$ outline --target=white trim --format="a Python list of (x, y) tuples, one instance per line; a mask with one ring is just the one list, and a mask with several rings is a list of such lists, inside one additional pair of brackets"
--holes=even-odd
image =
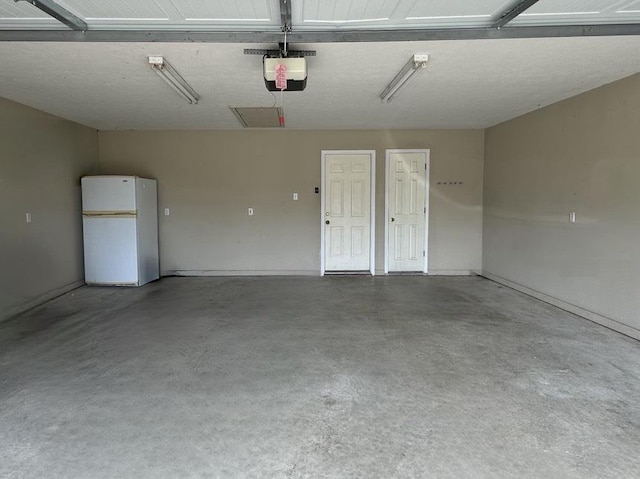
[(375, 175), (377, 166), (376, 161), (376, 150), (368, 150), (370, 153), (371, 170), (370, 203), (370, 208), (371, 212), (370, 221), (371, 226), (370, 231), (370, 272), (372, 276), (375, 276), (375, 252), (376, 250), (375, 243)]
[(424, 237), (424, 249), (425, 253), (424, 260), (424, 273), (429, 274), (428, 264), (429, 256), (428, 239), (429, 241), (429, 229), (430, 207), (430, 149), (425, 149), (426, 158), (425, 179), (425, 214)]
[(430, 179), (430, 149), (387, 149), (385, 155), (385, 210), (384, 251), (384, 273), (389, 275), (389, 187), (390, 165), (390, 155), (394, 153), (423, 153), (425, 156), (425, 162), (426, 166), (425, 173), (425, 202), (424, 206), (425, 210), (424, 215), (424, 256), (422, 273), (429, 274), (428, 265), (429, 252), (428, 248), (429, 228), (429, 209)]
[(389, 180), (390, 158), (390, 153), (392, 150), (387, 149), (385, 152), (385, 188), (384, 192), (385, 196), (384, 227), (384, 237), (383, 241), (384, 253), (384, 273), (385, 275), (389, 273), (389, 223)]
[(324, 212), (326, 196), (325, 193), (326, 161), (326, 155), (328, 150), (321, 150), (321, 177), (320, 190), (321, 194), (320, 209), (320, 230), (321, 234), (320, 253), (320, 276), (325, 276), (325, 216)]
[(581, 307), (530, 288), (502, 277), (483, 271), (480, 276), (513, 289), (569, 312), (598, 324), (635, 339), (640, 340), (640, 330), (613, 319), (588, 310)]
[(357, 155), (368, 154), (370, 158), (370, 254), (370, 266), (369, 270), (371, 275), (375, 277), (375, 182), (376, 160), (376, 150), (321, 150), (321, 209), (320, 213), (321, 219), (320, 270), (320, 275), (325, 276), (325, 214), (324, 210), (326, 197), (325, 192), (326, 162), (326, 156), (330, 154), (345, 155)]
[(196, 277), (237, 276), (317, 276), (318, 274), (317, 270), (168, 270), (162, 272), (162, 277), (173, 276)]
[(476, 276), (480, 274), (476, 271), (467, 269), (429, 269), (429, 276)]

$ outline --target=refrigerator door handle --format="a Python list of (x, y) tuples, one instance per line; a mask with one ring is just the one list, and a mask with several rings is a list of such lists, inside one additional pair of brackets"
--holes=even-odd
[(137, 210), (125, 211), (106, 211), (103, 210), (99, 211), (83, 211), (83, 217), (108, 217), (129, 218), (137, 216)]

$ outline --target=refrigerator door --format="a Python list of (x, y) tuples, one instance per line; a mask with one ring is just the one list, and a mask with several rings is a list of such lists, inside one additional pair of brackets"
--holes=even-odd
[(137, 208), (136, 201), (136, 178), (131, 176), (90, 176), (82, 178), (82, 197), (83, 213), (88, 214), (94, 213), (101, 214), (117, 213), (134, 214)]
[(84, 216), (83, 220), (85, 259), (85, 280), (87, 284), (124, 285), (138, 285), (139, 281), (138, 275), (137, 246), (137, 221), (136, 217), (90, 216)]
[(142, 285), (159, 278), (158, 223), (157, 200), (157, 181), (150, 179), (136, 178), (136, 197), (138, 223), (138, 261), (139, 279), (140, 285)]

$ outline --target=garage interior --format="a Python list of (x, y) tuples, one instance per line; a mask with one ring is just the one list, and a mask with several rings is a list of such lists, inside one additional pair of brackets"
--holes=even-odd
[[(168, 0), (99, 3), (74, 0), (0, 1), (0, 412), (0, 477), (640, 477), (640, 267), (638, 187), (640, 172), (640, 2), (633, 0), (348, 1), (238, 0), (229, 3)], [(158, 179), (160, 280), (139, 288), (85, 287), (80, 178), (87, 175), (133, 175)], [(324, 152), (372, 151), (371, 274), (324, 274)], [(388, 151), (427, 150), (428, 164), (424, 262), (427, 274), (388, 274), (390, 232)], [(309, 76), (304, 91), (269, 92), (265, 86), (262, 56), (244, 50), (283, 50), (316, 52), (306, 58)], [(189, 103), (154, 74), (147, 59), (163, 55), (198, 94), (198, 101)], [(244, 128), (233, 107), (280, 108), (282, 125)], [(379, 97), (413, 55), (428, 55), (427, 65), (388, 102)]]

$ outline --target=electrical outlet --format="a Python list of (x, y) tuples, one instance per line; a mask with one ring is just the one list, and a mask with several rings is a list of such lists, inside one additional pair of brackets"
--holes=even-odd
[(250, 216), (254, 215), (254, 209), (250, 207), (249, 209), (248, 207), (248, 215)]

